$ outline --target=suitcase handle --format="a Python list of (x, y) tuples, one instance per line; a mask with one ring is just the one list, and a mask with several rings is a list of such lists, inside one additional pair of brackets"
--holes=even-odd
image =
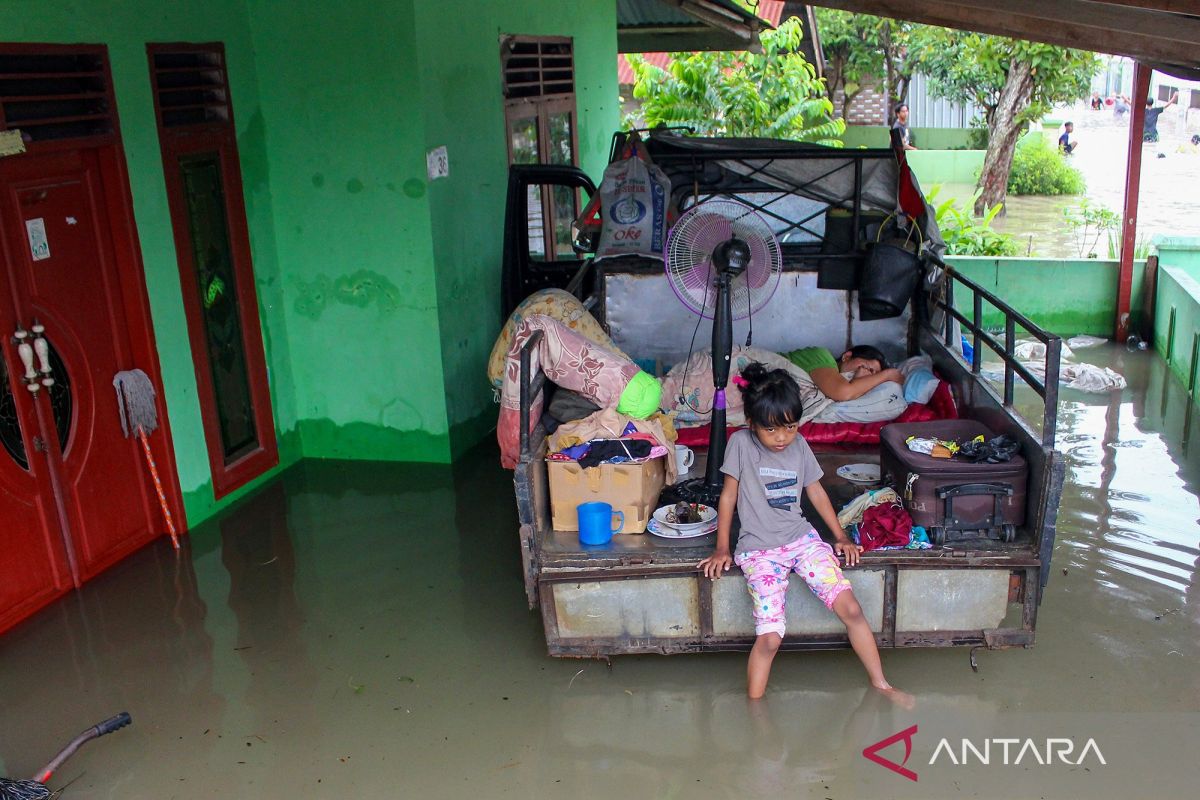
[(962, 484), (954, 486), (945, 486), (936, 488), (935, 492), (939, 500), (961, 496), (992, 495), (1009, 497), (1013, 495), (1012, 485), (1002, 484), (988, 484), (978, 483), (976, 484)]
[(992, 518), (988, 527), (993, 528), (1002, 527), (1004, 519), (1002, 498), (1013, 496), (1012, 485), (976, 483), (937, 487), (935, 493), (938, 499), (944, 500), (944, 527), (948, 530), (961, 530), (974, 527), (974, 523), (962, 524), (953, 514), (954, 497), (983, 496), (992, 495), (994, 499)]

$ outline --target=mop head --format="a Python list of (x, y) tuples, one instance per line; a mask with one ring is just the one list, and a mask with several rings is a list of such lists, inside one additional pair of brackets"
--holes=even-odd
[(117, 396), (123, 433), (127, 438), (141, 429), (147, 435), (157, 429), (157, 418), (155, 404), (155, 390), (148, 376), (140, 369), (118, 372), (113, 381)]
[(50, 789), (38, 782), (29, 780), (15, 780), (0, 778), (0, 800), (40, 800), (51, 797)]

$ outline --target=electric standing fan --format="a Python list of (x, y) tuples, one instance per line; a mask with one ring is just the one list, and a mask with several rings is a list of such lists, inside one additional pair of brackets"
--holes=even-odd
[(778, 285), (782, 264), (781, 249), (769, 225), (755, 210), (741, 203), (727, 200), (708, 200), (685, 212), (670, 230), (664, 256), (666, 276), (677, 297), (691, 311), (713, 321), (712, 352), (714, 396), (705, 476), (687, 481), (670, 490), (671, 496), (686, 502), (702, 503), (716, 508), (723, 482), (720, 471), (726, 446), (726, 386), (729, 378), (733, 338), (732, 323), (735, 318), (751, 317), (767, 304)]

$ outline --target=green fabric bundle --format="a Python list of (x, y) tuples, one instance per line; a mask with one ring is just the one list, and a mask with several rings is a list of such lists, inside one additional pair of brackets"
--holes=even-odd
[(644, 371), (639, 371), (630, 380), (620, 396), (617, 408), (618, 412), (635, 419), (646, 419), (658, 411), (662, 393), (662, 387), (659, 381)]

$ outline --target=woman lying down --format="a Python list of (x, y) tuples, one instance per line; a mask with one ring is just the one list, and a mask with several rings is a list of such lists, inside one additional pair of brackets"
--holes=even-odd
[[(905, 409), (904, 379), (899, 370), (889, 367), (883, 354), (873, 346), (859, 345), (848, 350), (836, 359), (828, 349), (817, 347), (804, 348), (782, 355), (756, 348), (735, 347), (732, 358), (733, 383), (745, 366), (757, 360), (771, 369), (784, 369), (795, 379), (801, 390), (804, 413), (799, 423), (878, 422), (896, 419)], [(686, 363), (676, 364), (663, 380), (663, 404), (677, 413), (676, 423), (683, 426), (705, 424), (710, 420), (713, 397), (711, 353), (707, 350), (695, 353)], [(727, 417), (729, 426), (745, 425), (740, 392), (727, 391)]]

